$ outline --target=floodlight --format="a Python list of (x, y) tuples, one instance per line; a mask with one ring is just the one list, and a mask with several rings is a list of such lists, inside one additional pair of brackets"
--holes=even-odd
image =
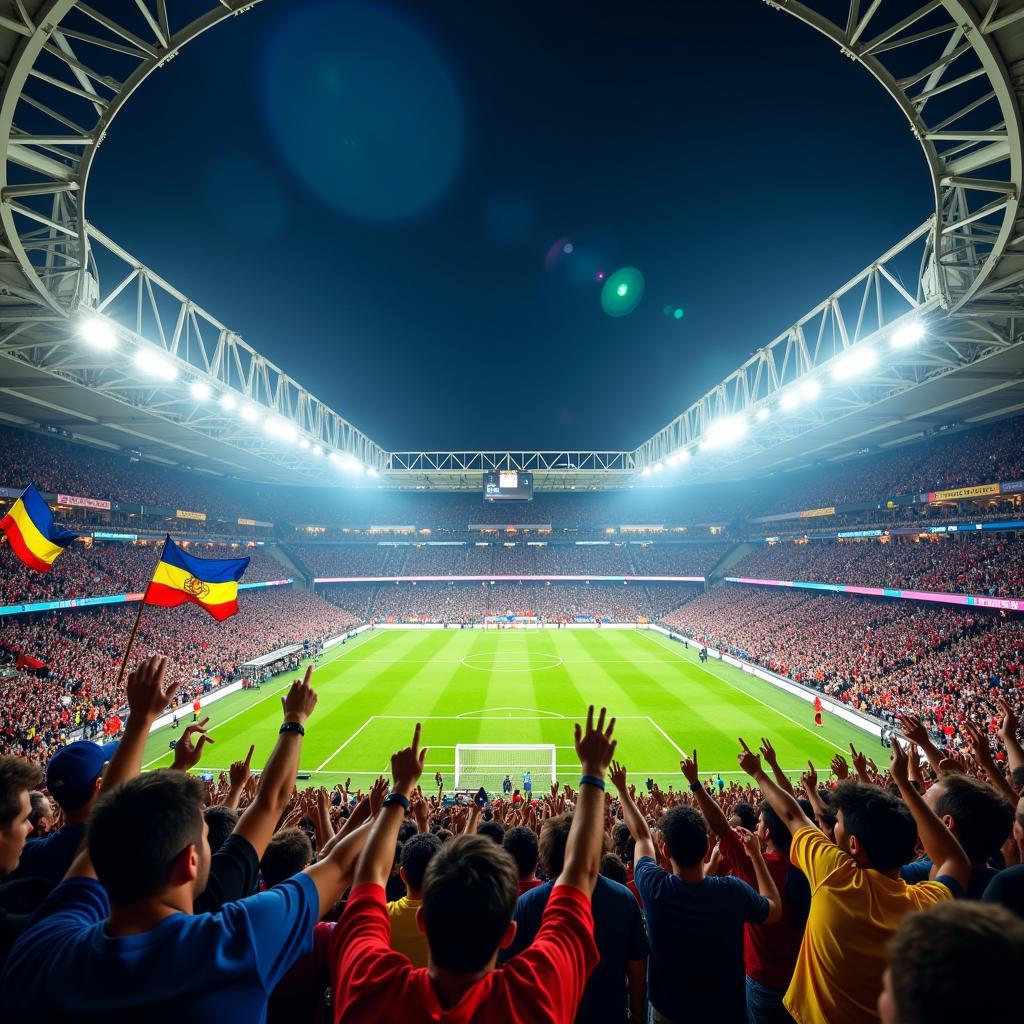
[(800, 403), (800, 397), (795, 389), (789, 389), (781, 397), (779, 402), (780, 408), (784, 411), (791, 411), (797, 408)]
[(323, 449), (318, 445), (313, 445), (311, 451), (314, 456), (323, 456)]
[(117, 334), (111, 324), (99, 317), (88, 317), (81, 321), (78, 328), (79, 335), (87, 344), (96, 349), (103, 351), (110, 351), (116, 348), (118, 344)]
[(687, 462), (692, 458), (691, 452), (687, 449), (681, 449), (678, 453), (678, 458), (680, 462), (685, 464)]
[(666, 459), (667, 466), (674, 467), (678, 465), (679, 460), (676, 454), (672, 453)]
[(832, 370), (832, 377), (838, 381), (844, 381), (860, 375), (873, 367), (877, 362), (877, 355), (874, 349), (868, 345), (860, 345), (850, 349), (835, 360)]
[(799, 386), (800, 396), (806, 401), (812, 401), (820, 395), (821, 387), (818, 381), (812, 378), (803, 381)]
[(374, 478), (374, 479), (378, 477), (378, 471), (372, 466), (367, 469), (367, 474), (370, 478)]
[(642, 471), (642, 476), (646, 477), (651, 475), (651, 466), (645, 466)]
[(177, 368), (171, 363), (157, 354), (147, 349), (141, 349), (136, 353), (134, 361), (136, 367), (144, 373), (165, 381), (173, 381), (178, 375)]
[(305, 437), (301, 437), (299, 440), (299, 445), (300, 449), (310, 449), (310, 441)]
[(758, 421), (762, 422), (768, 419), (770, 415), (770, 409), (766, 406), (762, 406), (757, 409), (756, 418)]
[(894, 332), (891, 337), (891, 343), (894, 348), (900, 349), (910, 347), (916, 344), (924, 337), (925, 329), (923, 325), (919, 322), (912, 322), (901, 327)]
[(192, 383), (190, 387), (190, 391), (192, 398), (198, 401), (207, 401), (211, 396), (211, 390), (209, 386), (206, 382), (197, 380)]
[(237, 401), (234, 395), (230, 393), (224, 393), (218, 402), (222, 410), (229, 412), (235, 409), (237, 405)]
[(664, 468), (662, 463), (660, 461), (654, 465), (653, 469), (655, 473), (661, 472)]
[(240, 415), (243, 420), (247, 422), (254, 422), (258, 417), (258, 412), (255, 406), (250, 403), (246, 403), (240, 407)]
[(706, 450), (725, 447), (739, 440), (746, 434), (749, 424), (744, 415), (739, 414), (720, 419), (710, 424), (705, 433), (702, 445)]

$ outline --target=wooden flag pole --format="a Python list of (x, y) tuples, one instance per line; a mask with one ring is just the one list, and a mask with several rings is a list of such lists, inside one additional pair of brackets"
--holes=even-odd
[(116, 688), (119, 691), (124, 677), (128, 661), (133, 647), (145, 604), (145, 597), (143, 596), (139, 603), (138, 611), (131, 631), (129, 636), (126, 650), (122, 661), (117, 679)]

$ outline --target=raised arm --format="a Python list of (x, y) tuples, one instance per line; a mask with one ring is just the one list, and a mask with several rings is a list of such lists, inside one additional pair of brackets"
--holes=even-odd
[(351, 830), (333, 846), (328, 856), (307, 868), (306, 872), (317, 887), (320, 903), (319, 916), (323, 917), (339, 900), (351, 883), (357, 860), (369, 835), (371, 824), (368, 820)]
[(1019, 723), (1015, 713), (1006, 700), (999, 698), (996, 703), (1002, 715), (1001, 723), (998, 730), (998, 734), (1006, 749), (1008, 766), (1011, 772), (1024, 767), (1024, 750), (1018, 738)]
[(392, 779), (392, 788), (373, 824), (356, 866), (354, 886), (370, 883), (384, 887), (391, 872), (399, 829), (417, 783), (422, 773), (427, 748), (419, 749), (421, 726), (418, 722), (415, 727), (411, 746), (398, 751), (391, 757)]
[(1015, 806), (1018, 798), (1016, 790), (1011, 786), (1006, 777), (995, 762), (987, 736), (983, 730), (973, 723), (965, 723), (964, 730), (968, 738), (970, 747), (975, 760), (985, 773), (991, 783), (1011, 805)]
[[(932, 741), (926, 728), (918, 718), (910, 715), (898, 714), (897, 719), (906, 738), (912, 741), (924, 754), (936, 775), (940, 777), (943, 773), (940, 767), (943, 760), (943, 754)], [(893, 737), (892, 742), (895, 748), (897, 738)]]
[(243, 813), (234, 831), (249, 841), (258, 858), (262, 857), (294, 790), (302, 744), (302, 729), (317, 704), (317, 694), (311, 687), (312, 666), (308, 666), (303, 679), (294, 681), (287, 695), (282, 697), (283, 729), (261, 775), (259, 787), (253, 801)]
[(791, 833), (803, 827), (817, 827), (806, 815), (793, 795), (780, 788), (764, 771), (759, 757), (751, 752), (744, 740), (739, 738), (743, 751), (737, 756), (740, 767), (758, 783), (764, 797), (776, 813), (782, 820)]
[(254, 751), (254, 745), (251, 744), (246, 758), (232, 763), (229, 768), (229, 789), (223, 804), (233, 810), (237, 811), (243, 790), (251, 775), (251, 761)]
[(779, 767), (777, 753), (768, 738), (762, 737), (760, 750), (760, 754), (764, 761), (771, 768), (774, 779), (780, 788), (794, 796), (796, 795), (789, 780)]
[(936, 877), (946, 876), (955, 879), (965, 891), (971, 874), (970, 862), (959, 842), (929, 806), (909, 781), (908, 758), (898, 739), (893, 738), (890, 771), (904, 801), (910, 810), (917, 826), (918, 835), (925, 852), (934, 865)]
[(623, 815), (623, 820), (635, 842), (634, 859), (638, 860), (643, 857), (650, 857), (657, 860), (656, 850), (651, 832), (646, 820), (639, 810), (627, 786), (627, 774), (626, 767), (614, 761), (612, 765), (611, 779), (616, 788)]
[(684, 758), (680, 763), (680, 768), (690, 787), (692, 793), (711, 830), (719, 837), (724, 836), (731, 831), (727, 818), (719, 805), (706, 791), (700, 782), (697, 751), (695, 748), (692, 758)]
[(563, 869), (554, 886), (570, 886), (582, 890), (589, 897), (593, 892), (599, 872), (603, 846), (604, 792), (604, 776), (617, 744), (612, 738), (615, 722), (614, 717), (606, 724), (606, 708), (601, 708), (596, 725), (594, 721), (594, 706), (589, 706), (585, 728), (575, 725), (574, 746), (581, 765), (582, 775), (566, 847)]
[(763, 924), (771, 924), (780, 920), (782, 913), (782, 906), (777, 887), (764, 859), (759, 840), (756, 834), (742, 828), (736, 828), (736, 832), (739, 836), (743, 844), (745, 853), (751, 861), (759, 894), (768, 901), (770, 907), (768, 916), (764, 920)]

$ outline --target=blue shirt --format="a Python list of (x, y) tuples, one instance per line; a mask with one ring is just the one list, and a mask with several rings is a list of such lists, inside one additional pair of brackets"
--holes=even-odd
[[(972, 867), (965, 895), (968, 899), (980, 900), (990, 882), (999, 874), (999, 870), (993, 867)], [(899, 873), (901, 878), (908, 884), (912, 885), (928, 881), (933, 863), (927, 855), (915, 861), (903, 866)], [(944, 883), (947, 879), (941, 879)]]
[(30, 837), (26, 842), (18, 867), (6, 880), (26, 878), (45, 878), (55, 886), (61, 881), (69, 869), (86, 834), (86, 823), (67, 825), (48, 835), (35, 838)]
[(315, 884), (303, 873), (263, 893), (223, 906), (218, 914), (173, 914), (146, 933), (110, 938), (104, 928), (111, 907), (104, 888), (95, 879), (70, 878), (55, 889), (10, 952), (0, 986), (6, 1021), (70, 1020), (78, 1024), (166, 1024), (224, 1024), (229, 1021), (265, 1022), (268, 994), (295, 961), (312, 949), (312, 930), (320, 910)]
[[(600, 962), (588, 980), (575, 1020), (577, 1024), (602, 1024), (607, 1021), (621, 1021), (625, 1019), (627, 1003), (626, 961), (647, 959), (648, 944), (641, 913), (634, 896), (625, 886), (599, 875), (592, 899), (595, 941), (600, 955)], [(517, 925), (517, 932), (512, 944), (502, 955), (503, 960), (510, 959), (531, 945), (540, 928), (543, 915), (553, 888), (553, 882), (549, 881), (523, 894), (517, 901), (513, 918)]]
[(762, 923), (771, 911), (768, 901), (740, 878), (711, 876), (692, 884), (658, 867), (651, 857), (642, 857), (635, 864), (634, 881), (641, 896), (650, 939), (649, 1000), (660, 1013), (674, 1021), (746, 1021), (744, 944), (744, 923)]

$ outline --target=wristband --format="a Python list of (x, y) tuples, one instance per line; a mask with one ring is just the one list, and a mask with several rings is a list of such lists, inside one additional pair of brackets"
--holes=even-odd
[(588, 775), (581, 776), (579, 785), (590, 785), (595, 787), (602, 791), (606, 788), (603, 780), (595, 776)]
[(701, 791), (703, 787), (699, 782), (695, 783), (690, 783), (689, 787), (691, 791), (695, 793)]
[(292, 721), (284, 721), (280, 727), (279, 734), (296, 733), (300, 736), (304, 736), (305, 732), (304, 726), (301, 723)]
[(382, 806), (387, 807), (398, 804), (402, 806), (405, 811), (409, 811), (410, 803), (409, 798), (398, 792), (393, 791), (387, 795), (383, 801)]

